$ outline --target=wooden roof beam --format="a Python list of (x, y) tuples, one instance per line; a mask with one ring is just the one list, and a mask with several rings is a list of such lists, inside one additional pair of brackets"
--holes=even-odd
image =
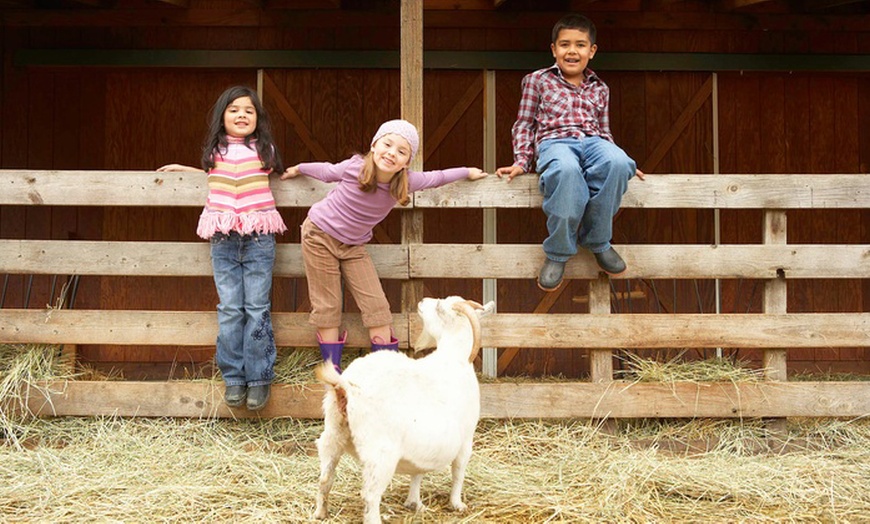
[(183, 8), (189, 8), (190, 4), (189, 0), (157, 0), (158, 2)]
[(106, 0), (71, 0), (73, 2), (82, 6), (93, 7), (106, 7)]
[(492, 10), (496, 8), (506, 0), (424, 0), (423, 5), (423, 10)]
[(735, 10), (750, 6), (766, 3), (770, 2), (772, 0), (721, 0), (720, 3), (721, 9), (727, 11)]
[(861, 0), (804, 0), (804, 8), (809, 11), (814, 11), (828, 8), (861, 3)]
[(341, 9), (341, 0), (260, 0), (265, 8), (272, 9), (317, 10)]

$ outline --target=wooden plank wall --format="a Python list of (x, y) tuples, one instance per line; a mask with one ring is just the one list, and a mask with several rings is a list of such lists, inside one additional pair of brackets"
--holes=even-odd
[[(315, 49), (352, 48), (365, 40), (367, 49), (398, 49), (398, 32), (392, 23), (369, 19), (354, 28), (307, 24), (305, 14), (285, 27), (189, 27), (181, 31), (174, 27), (4, 27), (2, 84), (0, 98), (0, 167), (39, 169), (149, 169), (168, 162), (196, 163), (209, 106), (227, 84), (256, 82), (255, 70), (216, 71), (164, 69), (84, 70), (24, 69), (12, 66), (12, 53), (19, 48), (83, 47), (88, 48), (249, 49)], [(722, 173), (867, 173), (870, 162), (870, 134), (861, 123), (870, 119), (870, 88), (865, 74), (722, 73), (718, 79), (720, 160)], [(381, 121), (399, 115), (398, 70), (272, 70), (267, 72), (328, 158), (313, 153), (271, 99), (265, 98), (286, 163), (310, 160), (338, 160), (367, 147), (368, 138)], [(684, 13), (607, 13), (594, 3), (585, 6), (599, 25), (599, 51), (775, 53), (870, 52), (870, 42), (858, 32), (826, 29), (805, 20), (796, 22), (803, 38), (794, 38), (795, 25), (782, 22), (771, 31), (758, 31), (725, 17), (704, 25), (702, 3), (685, 2), (666, 9)], [(22, 207), (0, 206), (0, 238), (142, 240), (192, 241), (198, 209)], [(612, 121), (617, 140), (643, 167), (646, 160), (709, 77), (706, 73), (605, 71), (602, 75), (612, 88)], [(94, 277), (81, 279), (77, 308), (198, 310), (212, 308), (217, 299), (209, 278)], [(545, 50), (554, 17), (542, 12), (522, 18), (523, 31), (504, 29), (508, 19), (481, 12), (463, 12), (463, 24), (451, 27), (449, 12), (427, 12), (426, 48), (434, 50)], [(714, 215), (708, 210), (628, 210), (620, 212), (615, 230), (616, 243), (711, 243)], [(615, 310), (712, 312), (714, 285), (709, 281), (623, 281), (614, 285)], [(868, 243), (870, 211), (813, 211), (790, 215), (788, 233), (790, 242), (813, 242), (818, 238), (847, 243)], [(870, 283), (863, 280), (827, 281), (790, 282), (789, 311), (869, 311)], [(712, 173), (712, 104), (708, 99), (651, 173)], [(482, 163), (482, 96), (477, 96), (435, 150), (428, 151), (427, 168)], [(431, 137), (481, 74), (477, 71), (428, 71), (425, 84), (426, 111), (424, 136)], [(482, 222), (480, 210), (426, 211), (426, 242), (480, 242), (480, 230), (464, 226)], [(497, 72), (497, 164), (510, 164), (510, 127), (516, 115), (520, 80), (527, 71)], [(209, 358), (213, 348), (164, 348), (160, 350), (96, 346), (83, 348), (83, 358), (98, 361), (199, 361)], [(585, 352), (556, 350), (519, 353), (506, 371), (510, 374), (585, 373)], [(869, 370), (864, 349), (806, 349), (789, 356), (795, 369)], [(502, 210), (498, 212), (498, 237), (503, 242), (536, 244), (546, 235), (540, 210)], [(761, 211), (730, 211), (721, 213), (722, 242), (758, 243), (761, 238)], [(723, 312), (760, 312), (761, 282), (722, 281)], [(499, 307), (504, 312), (531, 312), (544, 297), (530, 279), (500, 284)], [(275, 285), (275, 311), (303, 311), (307, 308), (304, 280), (279, 278)], [(589, 281), (577, 280), (552, 305), (553, 313), (586, 311)], [(429, 293), (479, 295), (480, 283), (458, 280), (427, 282)], [(29, 281), (24, 276), (10, 276), (6, 302), (21, 307)], [(51, 301), (49, 277), (34, 277), (30, 307)], [(284, 216), (291, 230), (279, 241), (296, 243), (304, 210), (288, 209)], [(384, 223), (376, 241), (397, 242), (401, 232), (396, 213)], [(384, 283), (392, 304), (399, 304), (399, 282)], [(756, 359), (758, 355), (744, 351), (738, 356)]]

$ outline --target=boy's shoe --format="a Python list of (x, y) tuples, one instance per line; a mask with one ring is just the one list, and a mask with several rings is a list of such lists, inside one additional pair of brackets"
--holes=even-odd
[(247, 389), (245, 385), (231, 385), (225, 387), (225, 402), (228, 406), (237, 407), (244, 403), (247, 393)]
[(266, 384), (264, 385), (252, 386), (248, 388), (247, 397), (247, 408), (253, 411), (257, 411), (266, 406), (270, 396), (270, 384)]
[(601, 253), (594, 253), (596, 261), (600, 268), (610, 275), (614, 276), (623, 273), (626, 269), (626, 265), (624, 261), (616, 251), (611, 246), (608, 250)]
[(560, 262), (554, 261), (548, 258), (545, 262), (540, 271), (539, 276), (537, 281), (538, 287), (545, 291), (549, 292), (554, 291), (559, 288), (561, 284), (565, 266), (565, 262)]

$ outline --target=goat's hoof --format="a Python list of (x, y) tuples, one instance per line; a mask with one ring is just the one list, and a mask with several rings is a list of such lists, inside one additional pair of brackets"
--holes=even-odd
[(313, 519), (320, 520), (324, 520), (328, 517), (326, 508), (318, 508), (313, 515)]
[(465, 512), (467, 509), (467, 505), (464, 503), (460, 502), (456, 504), (452, 504), (454, 511), (459, 512)]
[(404, 507), (409, 510), (419, 513), (426, 511), (426, 506), (421, 502), (409, 501), (404, 502)]

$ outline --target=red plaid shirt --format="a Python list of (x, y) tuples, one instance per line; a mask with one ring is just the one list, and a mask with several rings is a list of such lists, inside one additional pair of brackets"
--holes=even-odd
[(512, 128), (514, 165), (521, 166), (525, 172), (532, 172), (537, 145), (545, 139), (566, 138), (581, 138), (585, 136), (599, 136), (614, 143), (609, 124), (609, 88), (590, 68), (585, 70), (586, 80), (578, 87), (566, 81), (556, 63), (552, 67), (536, 71), (525, 76), (522, 82), (522, 92), (517, 119)]

